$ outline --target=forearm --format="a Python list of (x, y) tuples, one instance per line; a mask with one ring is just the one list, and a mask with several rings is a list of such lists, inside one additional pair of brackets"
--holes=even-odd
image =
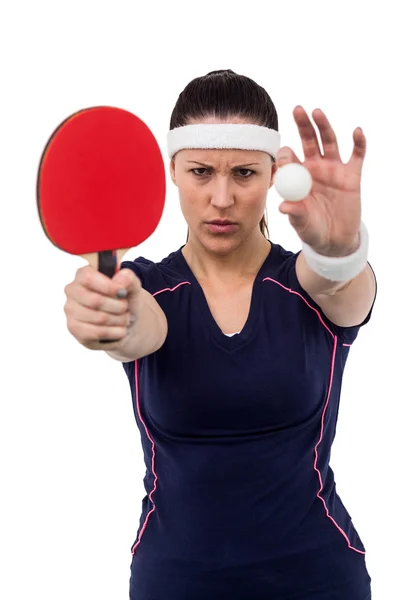
[(135, 315), (135, 319), (126, 337), (115, 345), (109, 350), (105, 352), (112, 358), (118, 361), (125, 362), (130, 362), (148, 355), (158, 350), (163, 344), (167, 336), (168, 326), (166, 317), (164, 312), (151, 294), (145, 290), (142, 289), (140, 293), (143, 294), (143, 301), (139, 315)]
[(339, 247), (331, 247), (321, 252), (317, 252), (305, 244), (297, 259), (296, 266), (296, 273), (303, 288), (312, 296), (330, 296), (347, 289), (353, 281), (361, 282), (361, 287), (364, 281), (368, 282), (371, 277), (371, 270), (367, 262), (369, 236), (365, 226), (362, 222), (359, 232), (351, 242), (347, 242)]
[[(301, 251), (297, 259), (296, 270), (298, 278), (303, 288), (308, 292), (310, 296), (332, 295), (347, 288), (354, 279), (346, 282), (336, 282), (326, 279), (315, 272), (308, 264)], [(370, 269), (369, 265), (366, 265), (365, 270), (357, 276), (358, 280), (368, 279)]]

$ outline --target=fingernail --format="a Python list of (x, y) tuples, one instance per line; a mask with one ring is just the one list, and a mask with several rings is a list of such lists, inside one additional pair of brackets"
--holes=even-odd
[(126, 289), (122, 288), (123, 289), (118, 290), (116, 295), (118, 299), (126, 298), (128, 295), (128, 293)]

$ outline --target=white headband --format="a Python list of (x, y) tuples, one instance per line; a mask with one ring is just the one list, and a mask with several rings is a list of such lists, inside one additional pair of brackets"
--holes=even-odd
[(171, 159), (179, 150), (186, 149), (230, 149), (257, 150), (265, 152), (269, 154), (276, 160), (278, 151), (280, 147), (280, 134), (275, 130), (262, 126), (251, 124), (206, 124), (202, 123), (178, 127), (168, 132), (167, 138), (168, 154)]

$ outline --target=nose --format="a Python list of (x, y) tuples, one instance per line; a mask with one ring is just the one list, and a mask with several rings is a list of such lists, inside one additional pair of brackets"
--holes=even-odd
[(228, 208), (234, 204), (234, 197), (232, 187), (229, 182), (228, 177), (224, 177), (215, 177), (214, 180), (210, 186), (211, 202), (212, 205), (220, 209)]

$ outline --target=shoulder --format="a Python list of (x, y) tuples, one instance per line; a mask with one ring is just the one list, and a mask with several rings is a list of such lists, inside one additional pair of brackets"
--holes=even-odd
[(180, 249), (172, 252), (167, 256), (158, 261), (141, 256), (131, 260), (122, 261), (120, 269), (127, 268), (132, 270), (140, 279), (144, 289), (153, 294), (157, 292), (164, 287), (168, 287), (176, 285), (180, 283), (184, 280), (184, 275), (182, 272), (181, 264), (179, 259)]

